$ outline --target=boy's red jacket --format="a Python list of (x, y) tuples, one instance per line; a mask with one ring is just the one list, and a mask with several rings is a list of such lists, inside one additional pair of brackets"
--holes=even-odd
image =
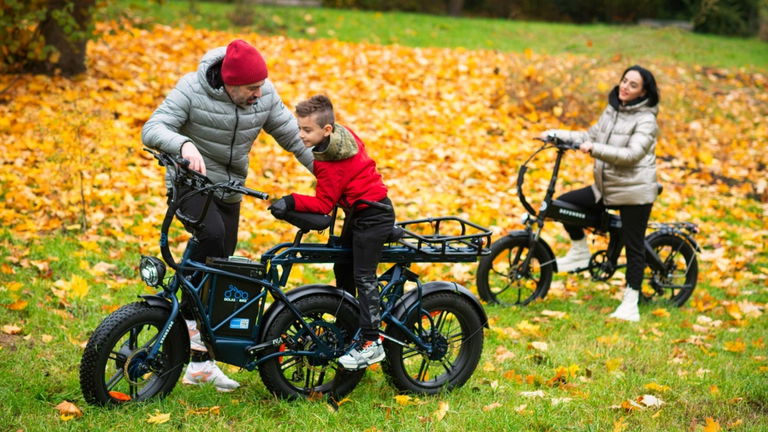
[[(335, 123), (328, 147), (321, 152), (315, 151), (314, 173), (316, 177), (316, 191), (314, 196), (292, 193), (295, 211), (327, 214), (331, 212), (335, 204), (340, 204), (343, 208), (348, 208), (359, 199), (363, 199), (376, 202), (387, 197), (387, 190), (373, 160), (367, 154), (363, 142), (351, 130)], [(358, 209), (367, 206), (361, 205)]]

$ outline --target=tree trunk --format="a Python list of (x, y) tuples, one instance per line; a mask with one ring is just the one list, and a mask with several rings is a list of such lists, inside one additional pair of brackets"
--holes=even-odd
[[(31, 72), (50, 74), (59, 73), (64, 76), (72, 76), (86, 71), (86, 48), (92, 15), (92, 9), (96, 0), (49, 0), (46, 16), (39, 26), (47, 46), (53, 47), (60, 54), (46, 60), (32, 63), (27, 69)], [(71, 16), (74, 22), (74, 31), (65, 28), (61, 19), (55, 19), (58, 14), (67, 14), (67, 4), (71, 5)]]
[(761, 40), (768, 42), (768, 0), (761, 0), (758, 4), (758, 35)]
[(461, 16), (461, 14), (463, 7), (464, 0), (448, 0), (448, 15), (456, 17)]

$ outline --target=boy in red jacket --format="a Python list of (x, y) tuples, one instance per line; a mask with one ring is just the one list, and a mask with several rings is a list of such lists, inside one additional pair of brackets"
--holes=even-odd
[[(348, 353), (338, 359), (343, 368), (354, 370), (361, 369), (384, 359), (384, 351), (379, 337), (380, 309), (376, 270), (384, 243), (392, 232), (395, 220), (394, 211), (381, 176), (376, 169), (375, 163), (366, 153), (364, 144), (350, 129), (335, 123), (332, 103), (326, 96), (317, 95), (297, 104), (296, 111), (300, 131), (299, 135), (305, 146), (313, 148), (316, 189), (315, 196), (292, 194), (282, 198), (271, 205), (270, 209), (275, 217), (282, 218), (288, 210), (324, 214), (329, 214), (337, 203), (350, 215), (345, 221), (348, 235), (343, 240), (346, 246), (352, 248), (353, 265), (336, 264), (334, 270), (339, 287), (354, 295), (356, 288), (361, 310), (360, 323), (363, 339)], [(362, 200), (381, 203), (381, 207), (355, 202)]]

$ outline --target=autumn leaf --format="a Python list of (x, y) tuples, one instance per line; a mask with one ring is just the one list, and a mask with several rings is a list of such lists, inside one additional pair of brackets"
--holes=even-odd
[(82, 411), (73, 403), (68, 401), (64, 401), (60, 403), (54, 408), (59, 412), (60, 420), (67, 421), (74, 419), (72, 418), (77, 418), (83, 415)]
[(449, 405), (447, 402), (441, 401), (438, 404), (438, 409), (432, 413), (432, 417), (435, 421), (439, 421), (443, 420), (449, 409)]
[(724, 343), (724, 350), (735, 353), (743, 353), (746, 349), (746, 344), (740, 339), (733, 341), (729, 341)]
[(156, 409), (154, 414), (150, 414), (146, 420), (146, 423), (153, 424), (162, 424), (170, 421), (170, 417), (171, 417), (170, 413), (161, 413)]
[(618, 369), (622, 367), (624, 360), (623, 358), (614, 358), (606, 360), (605, 364), (606, 368), (609, 372), (613, 372), (618, 370)]
[(7, 308), (14, 311), (19, 311), (23, 310), (27, 307), (28, 303), (27, 301), (22, 300), (18, 300), (14, 302), (6, 305)]
[(18, 326), (8, 324), (10, 325), (3, 325), (2, 328), (2, 332), (9, 335), (13, 335), (20, 334), (22, 330), (22, 328)]
[(670, 315), (669, 311), (666, 309), (661, 308), (657, 308), (651, 312), (651, 314), (657, 317), (669, 317)]
[(703, 429), (702, 428), (703, 432), (718, 432), (722, 430), (722, 429), (719, 423), (712, 418), (708, 416), (705, 420), (706, 423)]
[(621, 418), (615, 421), (614, 424), (613, 428), (613, 432), (623, 432), (627, 429), (628, 425), (626, 421), (625, 417), (621, 417)]
[(199, 408), (195, 409), (191, 409), (186, 412), (189, 415), (221, 415), (221, 409), (218, 405), (216, 406)]
[(657, 392), (662, 393), (670, 390), (670, 387), (665, 385), (661, 385), (656, 383), (648, 383), (643, 386), (644, 388), (648, 390)]
[(494, 402), (492, 403), (487, 405), (482, 408), (482, 410), (483, 412), (487, 412), (493, 410), (502, 406), (502, 404), (498, 402)]
[(540, 351), (544, 351), (544, 352), (548, 350), (548, 345), (546, 342), (540, 341), (533, 341), (528, 344), (528, 348)]
[(408, 395), (396, 395), (395, 397), (394, 395), (395, 402), (399, 405), (403, 406), (416, 405), (420, 405), (424, 403), (420, 399), (412, 397)]

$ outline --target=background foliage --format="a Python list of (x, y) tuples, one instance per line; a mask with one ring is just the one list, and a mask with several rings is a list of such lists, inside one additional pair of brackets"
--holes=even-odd
[[(468, 427), (491, 430), (613, 430), (749, 431), (767, 429), (768, 361), (765, 338), (768, 272), (766, 154), (762, 146), (768, 138), (768, 80), (765, 67), (746, 66), (722, 67), (652, 55), (648, 51), (593, 48), (563, 32), (550, 32), (550, 38), (588, 48), (587, 54), (545, 54), (536, 49), (505, 50), (385, 45), (369, 41), (345, 42), (327, 36), (336, 21), (318, 25), (318, 14), (304, 10), (292, 24), (304, 38), (239, 31), (104, 20), (96, 26), (98, 39), (88, 44), (88, 72), (75, 79), (26, 74), (0, 77), (0, 243), (0, 419), (8, 430), (126, 430), (171, 428), (189, 430), (455, 430)], [(520, 226), (514, 179), (521, 161), (536, 147), (531, 138), (551, 127), (579, 128), (594, 121), (624, 66), (640, 62), (655, 72), (662, 90), (658, 171), (665, 188), (651, 215), (655, 221), (688, 220), (701, 225), (701, 277), (693, 298), (680, 310), (656, 304), (642, 307), (639, 325), (606, 320), (622, 289), (621, 276), (601, 285), (577, 276), (557, 276), (549, 296), (523, 309), (486, 308), (491, 320), (481, 366), (465, 388), (421, 400), (396, 394), (375, 367), (337, 412), (316, 401), (286, 402), (273, 400), (254, 373), (226, 369), (244, 385), (237, 393), (222, 395), (209, 388), (177, 387), (169, 398), (115, 411), (85, 406), (78, 388), (77, 363), (90, 332), (108, 312), (148, 291), (137, 281), (135, 266), (139, 254), (157, 254), (157, 225), (164, 209), (162, 169), (140, 149), (140, 128), (181, 75), (194, 70), (204, 52), (237, 38), (247, 39), (265, 54), (272, 79), (289, 108), (307, 96), (322, 92), (332, 97), (342, 123), (350, 125), (365, 141), (383, 174), (400, 219), (454, 214), (493, 228), (495, 238)], [(266, 135), (259, 138), (252, 153), (249, 186), (277, 195), (312, 191), (313, 177)], [(238, 254), (256, 257), (273, 243), (290, 238), (294, 230), (269, 216), (265, 202), (244, 202)], [(474, 290), (474, 265), (414, 266), (425, 280), (453, 280)], [(359, 22), (368, 36), (374, 27), (418, 31), (399, 22), (405, 15), (348, 13), (338, 20)], [(568, 154), (559, 187), (564, 190), (591, 181), (588, 157)], [(290, 285), (330, 281), (330, 270), (321, 266), (295, 270)], [(539, 197), (550, 167), (543, 157), (530, 172), (531, 194)], [(552, 224), (543, 234), (558, 252), (567, 245), (561, 227)], [(458, 22), (481, 26), (483, 21), (445, 20), (437, 23), (449, 29)], [(177, 228), (173, 244), (187, 239)], [(325, 37), (309, 38), (313, 27)], [(456, 30), (467, 39), (471, 28)]]

